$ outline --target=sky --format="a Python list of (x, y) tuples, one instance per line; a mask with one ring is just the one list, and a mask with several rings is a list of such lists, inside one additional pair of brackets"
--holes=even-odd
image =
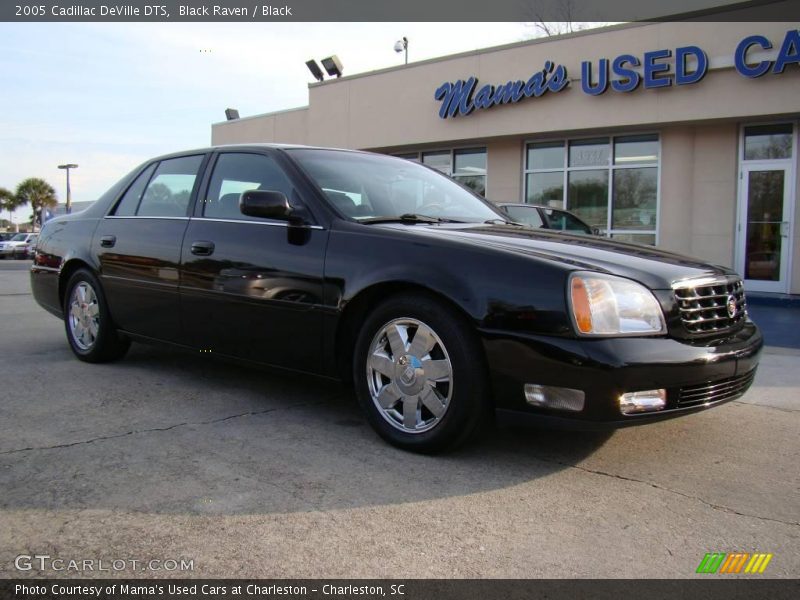
[[(403, 56), (393, 50), (394, 43), (404, 35), (409, 39), (409, 62), (528, 39), (537, 33), (530, 24), (514, 23), (219, 23), (1, 23), (0, 32), (0, 186), (13, 190), (26, 177), (41, 177), (55, 187), (60, 203), (65, 201), (65, 173), (56, 166), (68, 162), (80, 165), (71, 174), (72, 202), (96, 200), (113, 183), (143, 161), (159, 154), (210, 145), (212, 123), (224, 120), (224, 108), (234, 107), (244, 116), (308, 105), (308, 83), (314, 80), (304, 64), (307, 59), (338, 55), (346, 75), (402, 64)], [(31, 214), (28, 207), (15, 212), (13, 220), (20, 223)]]

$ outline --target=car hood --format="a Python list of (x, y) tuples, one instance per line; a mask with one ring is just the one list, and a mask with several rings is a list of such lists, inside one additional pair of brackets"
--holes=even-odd
[(709, 264), (697, 259), (643, 245), (620, 242), (596, 236), (574, 235), (533, 228), (490, 224), (460, 224), (412, 225), (391, 223), (378, 226), (402, 230), (410, 234), (453, 241), (471, 246), (528, 256), (532, 258), (562, 264), (567, 270), (584, 270), (599, 271), (640, 281), (652, 289), (669, 289), (674, 282), (692, 278), (734, 274), (732, 270), (721, 266)]

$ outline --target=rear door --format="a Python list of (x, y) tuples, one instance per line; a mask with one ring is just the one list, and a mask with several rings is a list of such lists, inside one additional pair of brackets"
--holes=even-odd
[[(322, 308), (324, 256), (329, 232), (317, 225), (286, 168), (285, 160), (276, 152), (246, 152), (240, 151), (220, 151), (213, 162), (210, 177), (187, 229), (182, 251), (181, 298), (184, 325), (195, 346), (205, 351), (305, 371), (320, 371), (322, 351)], [(287, 222), (246, 216), (239, 211), (239, 199), (242, 192), (253, 189), (281, 191), (294, 207), (305, 211), (310, 222), (306, 227), (290, 226)]]
[(189, 209), (199, 183), (199, 178), (206, 155), (197, 154), (161, 160), (151, 164), (133, 181), (109, 215), (102, 220), (95, 233), (92, 244), (100, 265), (100, 275), (114, 321), (122, 330), (156, 339), (177, 342), (184, 341), (181, 334), (178, 287), (181, 244), (189, 221)]

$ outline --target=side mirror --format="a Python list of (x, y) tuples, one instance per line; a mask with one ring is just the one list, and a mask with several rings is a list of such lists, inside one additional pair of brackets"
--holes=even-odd
[(599, 236), (601, 235), (600, 229), (597, 227), (592, 227), (591, 230), (592, 235)]
[(293, 220), (294, 215), (293, 210), (284, 193), (278, 191), (256, 190), (249, 190), (242, 193), (239, 204), (241, 213), (245, 215), (253, 217), (287, 221)]

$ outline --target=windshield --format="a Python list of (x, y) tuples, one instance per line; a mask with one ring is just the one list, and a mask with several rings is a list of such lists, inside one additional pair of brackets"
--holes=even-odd
[(23, 233), (19, 233), (12, 237), (10, 241), (25, 241), (27, 236), (27, 234)]
[(451, 221), (478, 222), (503, 218), (500, 214), (475, 195), (444, 175), (408, 160), (388, 156), (332, 150), (308, 149), (289, 149), (289, 153), (313, 180), (339, 212), (358, 221), (364, 221), (413, 215)]

